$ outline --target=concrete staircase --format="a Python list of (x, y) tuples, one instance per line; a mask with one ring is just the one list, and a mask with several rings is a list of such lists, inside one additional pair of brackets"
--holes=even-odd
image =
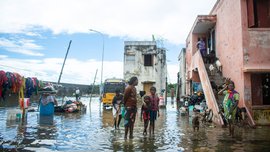
[[(204, 63), (202, 57), (199, 50), (193, 55), (192, 60), (192, 69), (199, 72), (198, 73), (200, 78), (206, 101), (206, 103), (209, 109), (212, 109), (213, 112), (213, 116), (212, 121), (217, 124), (222, 126), (224, 123), (220, 114), (219, 113), (219, 107), (214, 93), (210, 82), (210, 78), (208, 74), (208, 72)], [(221, 83), (222, 79), (223, 78), (217, 75), (215, 76), (211, 76), (211, 80), (213, 80), (219, 84)]]
[[(213, 118), (213, 122), (220, 125), (224, 125), (224, 123), (220, 114), (219, 113), (220, 110), (218, 105), (223, 103), (224, 95), (217, 95), (218, 98), (215, 97), (215, 93), (212, 87), (210, 82), (212, 81), (216, 83), (217, 86), (221, 86), (223, 84), (224, 80), (224, 78), (221, 73), (214, 72), (214, 74), (212, 75), (210, 74), (209, 65), (211, 64), (204, 64), (200, 51), (198, 51), (193, 55), (192, 60), (192, 69), (196, 71), (198, 71), (201, 82), (202, 87), (204, 92), (206, 101), (208, 108), (212, 109), (213, 111), (214, 116)], [(244, 105), (245, 109), (246, 107), (248, 119), (250, 120), (252, 126), (255, 126), (255, 123), (251, 114), (248, 108)]]
[[(215, 83), (217, 87), (219, 87), (223, 85), (224, 81), (225, 78), (222, 75), (222, 73), (217, 71), (217, 70), (216, 68), (212, 74), (214, 75), (211, 75), (211, 73), (209, 69), (210, 64), (205, 64), (205, 69), (206, 67), (207, 73), (210, 81), (211, 83), (211, 81)], [(215, 95), (216, 98), (216, 100), (218, 104), (218, 105), (222, 103), (224, 98), (224, 95)], [(216, 94), (219, 93), (214, 91), (216, 91), (213, 87), (212, 85), (212, 89), (214, 93), (215, 94), (216, 92)]]

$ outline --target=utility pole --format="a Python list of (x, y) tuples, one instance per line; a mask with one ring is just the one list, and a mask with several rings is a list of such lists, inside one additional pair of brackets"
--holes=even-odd
[(62, 67), (59, 77), (58, 81), (58, 85), (59, 85), (61, 78), (63, 70), (67, 56), (69, 52), (70, 46), (71, 46), (72, 40), (70, 40), (68, 48), (66, 53)]
[(99, 34), (102, 36), (102, 57), (101, 70), (101, 74), (100, 89), (100, 98), (101, 100), (102, 93), (101, 90), (102, 92), (102, 88), (103, 74), (103, 69), (104, 55), (104, 44), (105, 46), (104, 41), (104, 34), (102, 32), (92, 29), (90, 29), (88, 30)]
[(98, 71), (98, 69), (96, 69), (96, 71), (93, 84), (92, 85), (90, 97), (90, 100), (89, 105), (91, 105), (91, 101), (94, 87), (95, 82), (97, 73)]

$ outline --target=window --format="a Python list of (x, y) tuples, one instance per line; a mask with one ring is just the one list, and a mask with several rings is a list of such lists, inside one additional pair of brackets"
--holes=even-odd
[(269, 28), (270, 26), (270, 0), (247, 0), (248, 23), (248, 27), (253, 28)]
[(153, 58), (151, 54), (148, 54), (144, 55), (144, 66), (153, 66)]

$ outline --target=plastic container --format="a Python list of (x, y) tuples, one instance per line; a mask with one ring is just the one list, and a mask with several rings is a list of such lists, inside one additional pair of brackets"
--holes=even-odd
[(51, 102), (49, 103), (45, 105), (44, 106), (41, 102), (40, 105), (40, 115), (47, 116), (54, 115), (54, 103)]
[(16, 120), (20, 120), (22, 117), (22, 111), (19, 109), (9, 109), (7, 113), (7, 120), (11, 121)]

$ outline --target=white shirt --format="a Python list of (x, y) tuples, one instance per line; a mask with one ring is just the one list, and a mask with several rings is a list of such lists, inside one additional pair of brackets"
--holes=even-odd
[(80, 94), (80, 90), (78, 88), (75, 92), (76, 94)]

